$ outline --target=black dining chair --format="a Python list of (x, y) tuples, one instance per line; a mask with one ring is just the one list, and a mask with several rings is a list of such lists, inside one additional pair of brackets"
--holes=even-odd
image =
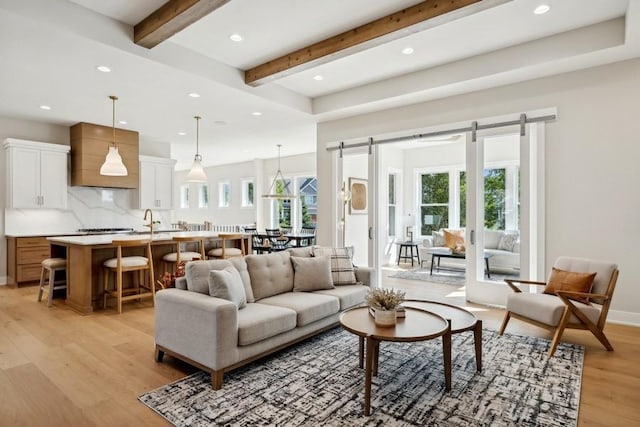
[(282, 251), (287, 249), (291, 247), (290, 242), (288, 238), (282, 234), (280, 229), (265, 229), (267, 235), (271, 246), (270, 251), (273, 252)]

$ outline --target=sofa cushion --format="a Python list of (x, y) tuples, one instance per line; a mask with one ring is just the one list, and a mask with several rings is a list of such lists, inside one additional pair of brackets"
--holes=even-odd
[[(590, 273), (576, 272), (568, 271), (552, 267), (552, 270), (543, 293), (555, 295), (557, 291), (563, 291), (589, 293), (593, 285), (593, 282), (597, 273), (596, 272)], [(588, 302), (586, 298), (569, 296), (567, 297), (584, 303)]]
[(483, 237), (484, 237), (484, 249), (498, 249), (501, 239), (504, 234), (503, 230), (493, 230), (485, 229)]
[(331, 289), (315, 291), (312, 293), (332, 296), (338, 298), (340, 305), (340, 309), (341, 311), (351, 307), (356, 306), (362, 303), (366, 295), (370, 289), (369, 287), (362, 285), (345, 285)]
[(310, 291), (335, 288), (334, 287), (332, 278), (330, 256), (314, 257), (300, 257), (292, 256), (291, 260), (294, 270), (294, 281), (293, 292), (304, 291)]
[(354, 270), (351, 254), (347, 248), (336, 248), (313, 246), (313, 253), (314, 257), (329, 256), (331, 257), (331, 267), (333, 283), (335, 286), (346, 285), (352, 285), (357, 283)]
[(338, 298), (332, 296), (313, 293), (292, 292), (288, 292), (259, 300), (261, 304), (267, 304), (287, 308), (293, 310), (297, 313), (297, 326), (300, 327), (334, 314), (338, 313), (340, 306)]
[(295, 328), (297, 315), (295, 311), (290, 309), (276, 306), (258, 303), (249, 303), (243, 309), (238, 311), (238, 345), (242, 346), (252, 344), (282, 333), (286, 332)]
[(504, 231), (502, 235), (499, 243), (497, 249), (509, 251), (509, 252), (513, 252), (516, 244), (519, 238), (519, 233), (516, 231)]
[(439, 230), (437, 231), (433, 231), (432, 234), (432, 246), (437, 247), (443, 247), (444, 245), (444, 235), (443, 230)]
[(246, 298), (242, 281), (239, 272), (231, 265), (230, 265), (221, 270), (211, 270), (209, 273), (209, 294), (214, 297), (221, 298), (232, 302), (240, 309), (246, 306)]
[(185, 275), (187, 283), (187, 290), (209, 295), (209, 272), (212, 270), (221, 270), (228, 266), (234, 266), (238, 271), (242, 280), (247, 302), (252, 302), (254, 299), (249, 275), (246, 271), (246, 266), (243, 259), (232, 259), (228, 260), (205, 260), (188, 262), (185, 267)]
[(255, 301), (259, 301), (264, 298), (283, 293), (293, 291), (293, 268), (290, 259), (290, 254), (284, 251), (267, 254), (263, 254), (249, 255), (245, 257), (248, 269)]
[(312, 247), (310, 246), (307, 246), (303, 247), (295, 247), (289, 248), (285, 251), (289, 252), (292, 257), (312, 257), (313, 255)]
[[(559, 297), (546, 294), (513, 293), (507, 296), (507, 300), (506, 309), (513, 312), (524, 316), (550, 326), (557, 326), (565, 309), (565, 305)], [(600, 315), (600, 311), (599, 306), (582, 304), (576, 304), (579, 310), (585, 314), (587, 318), (596, 323)], [(580, 324), (581, 322), (572, 314), (568, 323)]]

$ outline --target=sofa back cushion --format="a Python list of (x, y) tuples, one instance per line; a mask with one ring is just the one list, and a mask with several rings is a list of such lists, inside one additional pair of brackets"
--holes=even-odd
[(505, 231), (499, 230), (494, 230), (484, 229), (484, 249), (498, 249), (498, 246)]
[(185, 267), (185, 274), (187, 290), (209, 295), (209, 272), (212, 270), (221, 270), (230, 266), (236, 268), (240, 274), (242, 280), (246, 298), (248, 302), (253, 302), (254, 299), (250, 279), (248, 274), (243, 274), (242, 270), (246, 271), (246, 263), (243, 267), (243, 260), (234, 260), (234, 263), (230, 260), (205, 260), (188, 262)]
[(292, 257), (311, 257), (313, 256), (312, 247), (310, 246), (307, 246), (303, 247), (291, 248), (287, 249), (287, 253), (288, 251)]
[(291, 291), (293, 290), (293, 280), (294, 274), (289, 252), (282, 251), (268, 254), (264, 254), (249, 255), (245, 257), (255, 301), (268, 297)]

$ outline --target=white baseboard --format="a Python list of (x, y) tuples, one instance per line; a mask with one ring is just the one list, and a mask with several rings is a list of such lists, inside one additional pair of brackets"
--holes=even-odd
[(628, 312), (616, 310), (609, 310), (607, 318), (607, 322), (632, 326), (640, 327), (640, 313), (634, 312)]
[(8, 276), (0, 276), (0, 286), (9, 284), (8, 283)]

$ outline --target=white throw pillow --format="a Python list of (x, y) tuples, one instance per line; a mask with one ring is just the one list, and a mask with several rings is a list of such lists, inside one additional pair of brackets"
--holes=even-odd
[(348, 248), (334, 248), (314, 246), (313, 249), (313, 253), (314, 257), (331, 256), (331, 268), (333, 283), (336, 286), (357, 284), (353, 263)]
[(503, 250), (513, 252), (514, 247), (517, 242), (519, 238), (519, 233), (516, 231), (505, 231), (500, 240), (498, 247), (499, 250)]
[(435, 247), (444, 247), (444, 234), (442, 230), (438, 231), (433, 231), (432, 234), (432, 246)]
[(227, 300), (232, 302), (240, 309), (246, 306), (246, 297), (242, 280), (238, 271), (232, 266), (228, 266), (221, 270), (211, 270), (209, 273), (209, 294), (212, 296)]
[(292, 256), (291, 259), (294, 271), (294, 281), (293, 290), (294, 292), (322, 290), (325, 289), (333, 289), (334, 287), (331, 269), (331, 260), (329, 256), (313, 257), (298, 257)]

